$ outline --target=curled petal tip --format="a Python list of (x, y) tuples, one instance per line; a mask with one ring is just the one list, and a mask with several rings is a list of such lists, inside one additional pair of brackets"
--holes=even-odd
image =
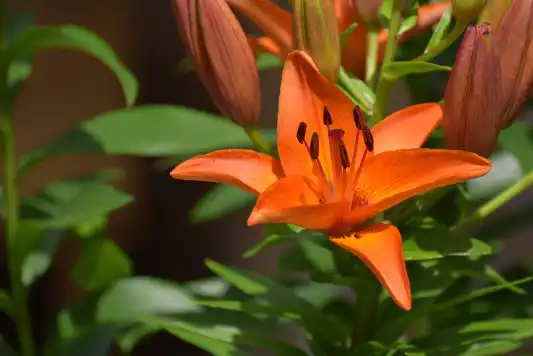
[(354, 254), (364, 262), (380, 282), (387, 290), (396, 304), (401, 308), (405, 310), (410, 310), (412, 301), (410, 283), (407, 274), (402, 248), (402, 239), (399, 231), (395, 226), (381, 223), (370, 226), (351, 235), (339, 238), (329, 238), (332, 242)]

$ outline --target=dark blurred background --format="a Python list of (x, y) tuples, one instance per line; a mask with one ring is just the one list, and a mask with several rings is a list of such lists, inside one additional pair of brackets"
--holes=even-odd
[[(210, 184), (172, 181), (167, 172), (154, 168), (154, 160), (130, 157), (107, 157), (103, 156), (69, 157), (62, 156), (54, 158), (40, 166), (21, 182), (21, 194), (25, 196), (36, 193), (51, 181), (80, 176), (103, 168), (118, 167), (125, 172), (124, 178), (118, 182), (118, 188), (133, 194), (136, 201), (111, 216), (109, 234), (134, 259), (136, 275), (152, 275), (177, 281), (183, 281), (209, 275), (203, 265), (203, 259), (209, 256), (220, 261), (243, 265), (239, 255), (260, 238), (260, 229), (246, 228), (246, 211), (216, 222), (193, 226), (188, 223), (188, 212), (197, 200), (206, 192)], [(8, 2), (13, 13), (33, 11), (38, 25), (76, 24), (90, 28), (106, 40), (138, 78), (141, 90), (138, 105), (149, 103), (169, 103), (189, 106), (212, 111), (216, 110), (193, 73), (181, 76), (176, 73), (176, 65), (184, 56), (173, 19), (170, 0), (75, 0), (13, 0)], [(65, 51), (45, 51), (36, 56), (33, 74), (24, 87), (15, 108), (17, 148), (20, 153), (28, 152), (45, 143), (83, 120), (108, 110), (124, 107), (122, 92), (113, 74), (98, 61), (84, 54)], [(69, 279), (67, 271), (80, 253), (77, 247), (66, 238), (50, 272), (34, 286), (31, 298), (32, 311), (38, 340), (44, 340), (44, 331), (53, 323), (56, 313), (63, 307), (83, 296), (83, 292)], [(171, 336), (157, 335), (138, 347), (134, 355), (201, 355), (205, 354)], [(265, 117), (273, 123), (275, 108), (275, 90), (280, 73), (262, 81), (266, 87), (271, 87), (269, 100), (265, 97)], [(266, 254), (252, 262), (255, 268), (270, 270), (270, 259)], [(12, 329), (5, 320), (1, 331)], [(7, 285), (7, 272), (3, 271), (3, 284)]]

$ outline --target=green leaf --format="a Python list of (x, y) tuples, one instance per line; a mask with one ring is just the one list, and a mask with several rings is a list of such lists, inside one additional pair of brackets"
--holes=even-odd
[[(27, 253), (22, 263), (21, 270), (21, 278), (23, 286), (29, 286), (46, 272), (50, 266), (52, 262), (62, 237), (62, 232), (56, 231), (50, 231), (48, 232), (42, 231), (35, 235), (30, 236), (26, 235), (25, 237), (29, 240), (33, 241), (33, 247)], [(20, 237), (24, 236), (18, 233), (18, 234), (16, 234)]]
[(98, 290), (107, 286), (120, 278), (131, 275), (133, 268), (132, 262), (120, 247), (116, 245), (113, 241), (106, 238), (92, 238), (87, 241), (85, 245), (83, 254), (72, 270), (72, 276), (76, 283), (88, 290)]
[(117, 282), (104, 292), (97, 304), (96, 317), (99, 322), (104, 323), (134, 323), (146, 317), (157, 315), (169, 314), (192, 313), (200, 311), (202, 308), (192, 301), (190, 293), (184, 288), (178, 285), (158, 279), (149, 277), (128, 277)]
[(64, 339), (46, 350), (45, 356), (70, 356), (74, 355), (79, 356), (108, 356), (111, 350), (114, 342), (121, 328), (111, 325), (94, 325), (81, 331), (70, 338)]
[[(236, 345), (231, 341), (220, 340), (217, 335), (213, 336), (212, 334), (205, 335), (204, 330), (198, 330), (193, 326), (177, 322), (175, 323), (162, 323), (161, 328), (183, 340), (204, 350), (215, 356), (251, 356), (251, 354), (240, 351)], [(216, 330), (222, 333), (226, 330)]]
[(271, 225), (266, 225), (265, 230), (266, 238), (264, 239), (258, 244), (247, 250), (242, 256), (246, 258), (250, 258), (262, 251), (266, 248), (270, 246), (293, 241), (297, 241), (298, 234), (303, 231), (303, 229), (292, 225), (284, 224), (269, 224)]
[(300, 321), (309, 332), (320, 338), (331, 341), (342, 339), (346, 335), (342, 335), (336, 323), (316, 307), (295, 295), (291, 289), (280, 284), (266, 277), (246, 271), (236, 269), (223, 266), (211, 260), (207, 260), (206, 265), (209, 269), (227, 281), (247, 294), (251, 295), (264, 300), (276, 308), (290, 313), (294, 313), (301, 316)]
[(450, 8), (444, 11), (439, 22), (435, 28), (433, 33), (424, 52), (425, 53), (442, 41), (443, 38), (451, 22), (452, 18), (452, 9)]
[(42, 26), (30, 28), (20, 34), (10, 45), (4, 55), (3, 65), (8, 73), (11, 69), (11, 66), (18, 60), (25, 57), (33, 55), (37, 51), (45, 49), (67, 49), (79, 51), (89, 54), (98, 59), (113, 71), (119, 81), (125, 96), (127, 105), (130, 106), (134, 104), (138, 93), (138, 84), (134, 76), (117, 56), (111, 47), (95, 33), (89, 30), (78, 26), (70, 25), (63, 25), (61, 26)]
[[(346, 83), (343, 83), (343, 85), (350, 86), (350, 91), (348, 91), (342, 86), (338, 85), (339, 88), (355, 103), (360, 106), (362, 110), (369, 114), (374, 105), (376, 98), (375, 94), (369, 86), (362, 80), (356, 77), (351, 76), (341, 68), (341, 76), (346, 77)], [(359, 97), (363, 102), (359, 102), (358, 99), (352, 96), (351, 92), (359, 93)]]
[(357, 28), (358, 24), (356, 23), (352, 23), (351, 25), (347, 27), (345, 31), (341, 34), (340, 41), (341, 50), (343, 50), (348, 40), (355, 30)]
[(88, 221), (94, 221), (127, 204), (133, 200), (132, 196), (121, 192), (109, 185), (100, 181), (92, 179), (80, 179), (55, 182), (47, 186), (42, 193), (25, 201), (21, 210), (21, 214), (26, 224), (37, 226), (42, 229), (55, 229), (70, 228)]
[(530, 126), (521, 122), (515, 122), (508, 128), (502, 131), (499, 136), (498, 141), (504, 150), (513, 154), (517, 158), (520, 163), (522, 169), (525, 173), (533, 170), (533, 159), (528, 152), (533, 152), (533, 137), (531, 134)]
[(250, 353), (245, 353), (237, 348), (237, 345), (258, 347), (263, 350), (268, 350), (273, 352), (273, 354), (283, 356), (307, 356), (305, 352), (291, 345), (267, 336), (251, 332), (248, 324), (235, 323), (235, 320), (228, 319), (226, 322), (197, 324), (197, 323), (178, 320), (159, 320), (154, 322), (165, 330), (192, 344), (193, 344), (215, 355), (253, 355)]
[(411, 234), (407, 234), (408, 238), (403, 243), (404, 256), (407, 261), (427, 260), (443, 258), (450, 256), (480, 256), (493, 254), (491, 246), (479, 240), (461, 235), (458, 231), (453, 231), (431, 219), (425, 219)]
[[(377, 333), (376, 338), (378, 341), (391, 342), (401, 335), (412, 323), (422, 317), (427, 316), (433, 313), (441, 312), (454, 307), (505, 289), (518, 285), (532, 281), (533, 277), (530, 277), (503, 284), (496, 285), (477, 290), (465, 295), (461, 295), (441, 302), (423, 304), (419, 307), (415, 306), (409, 313), (393, 320), (389, 323), (382, 326)], [(435, 298), (434, 301), (442, 299), (442, 293), (439, 298)]]
[(258, 70), (265, 70), (274, 68), (278, 68), (282, 67), (283, 63), (279, 58), (272, 54), (268, 53), (262, 53), (256, 58), (256, 62)]
[(5, 312), (8, 314), (12, 313), (11, 312), (11, 298), (7, 291), (3, 289), (0, 289), (0, 310)]
[(505, 354), (521, 346), (522, 343), (533, 338), (533, 319), (504, 319), (502, 320), (481, 321), (442, 330), (437, 330), (426, 337), (419, 339), (412, 340), (411, 343), (426, 351), (429, 355), (464, 355), (487, 356), (491, 355), (495, 356)]
[(252, 205), (256, 198), (254, 195), (239, 188), (229, 185), (224, 185), (220, 184), (215, 186), (207, 193), (201, 199), (192, 210), (190, 214), (191, 222), (196, 224), (218, 219), (247, 206)]
[[(321, 244), (312, 236), (299, 236), (299, 243), (301, 248), (309, 262), (313, 265), (315, 269), (321, 272), (326, 273), (334, 273), (337, 271), (334, 254), (333, 254), (332, 250), (326, 247)], [(318, 236), (319, 240), (320, 238), (329, 242), (323, 234), (322, 236)], [(329, 245), (333, 246), (332, 244)]]
[(250, 147), (250, 140), (242, 128), (223, 118), (212, 114), (184, 107), (165, 105), (149, 105), (106, 112), (87, 121), (78, 128), (21, 157), (19, 169), (19, 175), (23, 175), (40, 162), (53, 155), (62, 153), (77, 154), (94, 154), (133, 155), (153, 157), (158, 156), (187, 155), (210, 151), (221, 148)]
[(394, 62), (382, 69), (382, 74), (387, 78), (394, 80), (396, 80), (407, 75), (414, 74), (426, 73), (436, 71), (451, 71), (451, 67), (442, 65), (438, 65), (433, 63), (418, 61), (397, 61), (399, 62)]
[(18, 355), (14, 350), (0, 334), (0, 355), (5, 356), (16, 356)]
[(138, 344), (145, 339), (150, 335), (160, 330), (158, 326), (144, 325), (136, 326), (131, 328), (118, 337), (117, 343), (123, 353), (129, 355)]

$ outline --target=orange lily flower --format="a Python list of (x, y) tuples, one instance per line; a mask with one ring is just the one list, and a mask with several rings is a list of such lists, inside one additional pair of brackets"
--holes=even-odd
[(381, 212), (415, 195), (435, 188), (460, 182), (486, 174), (491, 166), (489, 161), (470, 152), (419, 148), (442, 119), (442, 108), (436, 103), (415, 105), (395, 113), (378, 124), (370, 131), (356, 106), (330, 81), (320, 74), (309, 56), (299, 50), (289, 55), (284, 67), (280, 95), (278, 123), (278, 149), (280, 160), (249, 150), (222, 150), (192, 158), (176, 167), (171, 173), (172, 177), (179, 179), (218, 182), (234, 185), (260, 196), (248, 220), (249, 225), (284, 222), (329, 234), (331, 241), (358, 256), (373, 272), (401, 308), (409, 310), (411, 306), (411, 294), (402, 249), (402, 237), (394, 225), (380, 223), (357, 229), (366, 221)]
[[(292, 20), (291, 14), (268, 0), (227, 0), (231, 6), (246, 16), (260, 28), (268, 36), (256, 38), (249, 38), (252, 47), (256, 53), (267, 52), (274, 54), (283, 60), (294, 48), (293, 43)], [(334, 0), (339, 24), (339, 32), (343, 32), (354, 22), (360, 23), (349, 38), (343, 50), (342, 63), (346, 69), (360, 77), (364, 76), (367, 35), (368, 30), (360, 21), (358, 14), (351, 2), (344, 0)], [(426, 31), (439, 21), (444, 11), (452, 6), (449, 1), (421, 5), (418, 11), (418, 22), (412, 29), (400, 35), (398, 41), (403, 42), (414, 36)], [(379, 33), (379, 61), (383, 60), (388, 34), (387, 29), (381, 29)]]

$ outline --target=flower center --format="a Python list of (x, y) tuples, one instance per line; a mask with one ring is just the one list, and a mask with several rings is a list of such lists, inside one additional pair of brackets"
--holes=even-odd
[[(345, 199), (349, 201), (353, 209), (367, 204), (367, 200), (363, 191), (357, 186), (368, 152), (372, 152), (374, 148), (374, 142), (372, 134), (365, 122), (360, 108), (356, 106), (353, 112), (354, 121), (356, 128), (356, 134), (354, 148), (350, 157), (348, 150), (344, 141), (345, 130), (333, 128), (333, 120), (329, 111), (325, 107), (323, 113), (323, 123), (327, 128), (327, 143), (324, 147), (329, 147), (329, 156), (331, 164), (330, 175), (326, 174), (322, 161), (328, 161), (323, 154), (321, 161), (320, 154), (320, 138), (318, 132), (313, 132), (309, 142), (306, 138), (307, 126), (306, 122), (300, 122), (296, 135), (299, 143), (305, 145), (313, 164), (313, 172), (318, 179), (320, 188), (321, 202), (337, 201)], [(357, 157), (361, 138), (364, 144), (361, 158)]]

